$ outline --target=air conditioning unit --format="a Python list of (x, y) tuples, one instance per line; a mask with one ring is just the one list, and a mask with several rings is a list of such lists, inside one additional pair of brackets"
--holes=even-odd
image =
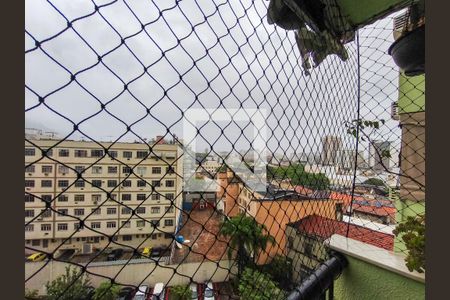
[(45, 177), (46, 176), (50, 175), (48, 173), (44, 173)]
[(29, 187), (27, 187), (26, 190), (28, 190), (28, 191), (32, 189)]
[(33, 175), (31, 174), (33, 173), (28, 173), (29, 176)]
[(62, 173), (62, 175), (66, 175), (66, 173)]
[(144, 228), (139, 228), (137, 229), (141, 231), (143, 229)]
[(36, 219), (39, 221), (42, 221), (43, 219), (44, 218), (40, 217)]
[(391, 116), (393, 120), (398, 120), (400, 119), (399, 114), (399, 110), (398, 103), (396, 102), (392, 102), (391, 105)]
[(98, 203), (98, 201), (93, 201), (93, 204), (97, 205)]

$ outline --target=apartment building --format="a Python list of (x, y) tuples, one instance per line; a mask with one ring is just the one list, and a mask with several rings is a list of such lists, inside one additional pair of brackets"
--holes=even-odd
[[(102, 143), (83, 141), (31, 140), (25, 142), (25, 225), (25, 242), (27, 246), (46, 251), (52, 251), (61, 245), (60, 250), (71, 248), (87, 253), (94, 248), (104, 248), (111, 241), (130, 247), (157, 246), (170, 245), (178, 221), (182, 199), (181, 186), (181, 177), (176, 174), (182, 174), (181, 150), (177, 144), (158, 143), (153, 145), (141, 143)], [(121, 247), (112, 242), (109, 247)]]

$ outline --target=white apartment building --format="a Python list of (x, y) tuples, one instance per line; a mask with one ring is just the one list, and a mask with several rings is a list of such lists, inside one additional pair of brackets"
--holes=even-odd
[[(176, 227), (182, 203), (181, 182), (182, 167), (181, 150), (177, 144), (161, 144), (149, 145), (142, 143), (102, 143), (82, 141), (31, 140), (25, 143), (25, 225), (25, 244), (30, 247), (47, 251), (52, 251), (61, 245), (60, 250), (69, 248), (89, 252), (92, 247), (104, 248), (110, 240), (130, 247), (159, 246), (170, 245)], [(42, 150), (48, 150), (47, 157), (42, 157)], [(121, 247), (112, 242), (109, 247)]]

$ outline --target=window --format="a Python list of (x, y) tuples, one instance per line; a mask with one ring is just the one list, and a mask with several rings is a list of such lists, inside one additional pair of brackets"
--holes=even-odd
[(109, 156), (113, 158), (117, 158), (118, 154), (118, 152), (114, 150), (108, 150), (107, 152)]
[(74, 201), (77, 202), (81, 202), (85, 200), (85, 195), (83, 194), (75, 194), (74, 197)]
[(110, 187), (116, 187), (117, 185), (117, 180), (108, 180), (107, 182), (107, 186)]
[[(80, 223), (76, 223), (74, 224), (74, 228), (77, 232), (78, 231), (84, 228), (84, 226), (81, 226)], [(77, 240), (78, 241), (79, 241), (78, 237)]]
[(91, 199), (93, 202), (97, 202), (101, 201), (101, 194), (93, 194), (91, 195)]
[(122, 183), (122, 187), (131, 187), (131, 180), (124, 180)]
[(122, 201), (130, 201), (131, 199), (131, 194), (122, 194)]
[(50, 165), (43, 165), (41, 168), (42, 173), (51, 173), (52, 171), (52, 166)]
[(131, 167), (127, 166), (124, 166), (122, 170), (123, 173), (126, 174), (130, 174), (132, 171)]
[(160, 213), (160, 207), (151, 207), (151, 212), (152, 214), (156, 214)]
[(25, 156), (34, 156), (35, 154), (35, 148), (25, 148)]
[(101, 208), (99, 207), (95, 208), (92, 208), (91, 211), (93, 215), (97, 215), (101, 214)]
[(160, 195), (158, 194), (152, 194), (151, 196), (151, 200), (160, 200)]
[(33, 180), (25, 180), (25, 187), (34, 187), (35, 185), (35, 181)]
[(313, 245), (312, 242), (307, 240), (306, 242), (305, 240), (304, 247), (304, 251), (305, 255), (310, 257), (311, 256), (312, 256)]
[(137, 220), (136, 222), (136, 226), (139, 228), (145, 227), (145, 221), (143, 220)]
[(174, 222), (173, 219), (167, 219), (165, 220), (164, 221), (164, 225), (167, 226), (173, 226)]
[(294, 238), (292, 236), (288, 236), (288, 240), (287, 247), (291, 249), (293, 249), (294, 242)]
[(123, 241), (131, 241), (132, 239), (132, 235), (123, 235)]
[(146, 173), (147, 167), (143, 166), (138, 166), (136, 169), (136, 173), (141, 176), (144, 176)]
[(137, 187), (145, 187), (146, 185), (146, 181), (144, 180), (138, 180), (137, 183)]
[(69, 181), (67, 180), (58, 180), (58, 187), (63, 188), (64, 188), (68, 187), (69, 183)]
[(68, 215), (68, 209), (61, 209), (63, 208), (56, 210), (58, 211), (58, 215), (59, 215), (63, 216)]
[(34, 210), (25, 210), (25, 216), (26, 218), (30, 218), (34, 217), (35, 213), (34, 215)]
[(165, 208), (165, 212), (168, 213), (173, 213), (174, 211), (174, 207), (172, 206), (166, 206)]
[(175, 159), (176, 155), (176, 153), (174, 152), (167, 152), (166, 154), (166, 158), (169, 159)]
[(25, 232), (30, 232), (34, 231), (34, 224), (29, 224), (25, 226)]
[(113, 214), (117, 214), (117, 209), (115, 208), (107, 208), (107, 214), (109, 215)]
[(137, 194), (137, 199), (138, 201), (142, 201), (146, 200), (146, 194)]
[(58, 154), (60, 157), (68, 157), (69, 155), (69, 150), (67, 149), (59, 149)]
[(70, 169), (66, 166), (62, 165), (59, 165), (58, 168), (58, 173), (61, 174), (68, 174)]
[(117, 198), (117, 194), (110, 194), (110, 199), (112, 200), (116, 200)]
[(109, 221), (106, 223), (106, 227), (109, 228), (116, 228), (116, 222), (114, 221)]
[(67, 231), (68, 229), (68, 224), (66, 223), (58, 223), (57, 226), (57, 230), (60, 231)]
[(131, 214), (131, 209), (127, 207), (122, 207), (121, 212), (123, 214)]
[(40, 246), (40, 240), (32, 240), (32, 246)]
[(102, 181), (100, 180), (92, 180), (92, 185), (93, 187), (97, 187), (100, 188), (102, 184)]
[(157, 227), (160, 226), (160, 221), (158, 220), (152, 220), (150, 221), (153, 227)]
[(26, 194), (24, 196), (25, 202), (34, 202), (34, 195)]
[(58, 195), (57, 201), (60, 202), (68, 202), (68, 196), (66, 195), (60, 195), (59, 197)]
[(157, 234), (152, 234), (151, 238), (154, 240), (157, 239)]
[(160, 181), (158, 180), (153, 180), (151, 181), (152, 185), (152, 186), (156, 187), (160, 187)]
[(41, 231), (51, 231), (51, 224), (41, 224)]
[(75, 171), (80, 174), (84, 172), (85, 168), (85, 166), (75, 166)]
[(84, 208), (77, 208), (75, 209), (74, 210), (74, 215), (77, 216), (83, 216), (84, 214)]
[(165, 233), (164, 236), (165, 239), (172, 239), (172, 234), (168, 233)]
[(108, 174), (116, 174), (117, 172), (117, 166), (108, 166)]
[(35, 171), (35, 165), (32, 165), (25, 167), (25, 173), (34, 173)]
[(137, 151), (136, 153), (136, 157), (139, 158), (146, 158), (148, 155), (148, 151)]
[(75, 187), (79, 187), (80, 188), (85, 187), (85, 181), (82, 179), (78, 179), (75, 183)]
[(53, 155), (53, 149), (43, 149), (43, 154), (44, 156), (44, 152), (47, 157), (52, 157)]
[(47, 202), (47, 203), (52, 201), (52, 195), (41, 195), (41, 199), (43, 202)]
[(104, 151), (100, 149), (94, 149), (92, 150), (91, 151), (91, 157), (102, 157), (104, 155)]
[(152, 174), (161, 174), (161, 167), (152, 167)]
[(174, 194), (172, 193), (166, 193), (165, 195), (166, 199), (171, 200), (175, 199), (174, 198)]
[(102, 167), (100, 166), (93, 166), (92, 169), (92, 174), (101, 174), (102, 172)]
[(130, 151), (124, 151), (123, 154), (123, 158), (127, 158), (128, 159), (132, 158), (132, 152)]
[(86, 151), (88, 150), (83, 150), (77, 149), (75, 150), (74, 151), (74, 156), (77, 157), (87, 157), (88, 152)]
[(91, 228), (98, 229), (102, 228), (101, 227), (101, 222), (91, 222)]
[(145, 214), (146, 212), (146, 207), (137, 207), (136, 209), (136, 213), (139, 214)]
[(173, 167), (172, 166), (168, 166), (167, 168), (166, 166), (166, 173), (169, 174), (174, 174), (175, 172)]
[(42, 180), (41, 183), (41, 187), (52, 187), (52, 180)]
[(166, 187), (174, 187), (174, 180), (166, 180)]

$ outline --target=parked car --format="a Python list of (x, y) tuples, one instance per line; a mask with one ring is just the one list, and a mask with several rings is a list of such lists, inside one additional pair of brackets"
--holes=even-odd
[(215, 293), (212, 282), (207, 282), (206, 285), (204, 293), (204, 300), (215, 300)]
[(38, 253), (35, 253), (27, 257), (27, 260), (30, 261), (34, 262), (43, 261), (47, 256), (47, 254), (40, 252), (36, 252)]
[(141, 285), (137, 290), (133, 298), (131, 299), (136, 300), (145, 300), (147, 298), (148, 290), (149, 292), (149, 287), (146, 285)]
[(194, 300), (194, 299), (197, 300), (198, 298), (197, 284), (195, 283), (191, 283), (190, 285), (191, 293), (192, 297), (190, 297)]
[(119, 294), (117, 300), (131, 300), (133, 297), (134, 291), (135, 289), (131, 287), (123, 287), (119, 292)]
[(152, 252), (152, 247), (144, 247), (141, 253), (141, 255), (146, 257), (150, 257), (150, 256)]
[(164, 292), (164, 284), (162, 283), (156, 283), (154, 288), (153, 290), (153, 294), (151, 300), (164, 300), (165, 293)]
[(162, 252), (162, 247), (154, 247), (151, 252), (151, 256), (153, 257), (158, 256), (160, 256)]
[(111, 261), (116, 260), (121, 257), (123, 253), (123, 249), (117, 248), (119, 249), (116, 249), (112, 250), (110, 254), (108, 254), (107, 259), (107, 261)]

